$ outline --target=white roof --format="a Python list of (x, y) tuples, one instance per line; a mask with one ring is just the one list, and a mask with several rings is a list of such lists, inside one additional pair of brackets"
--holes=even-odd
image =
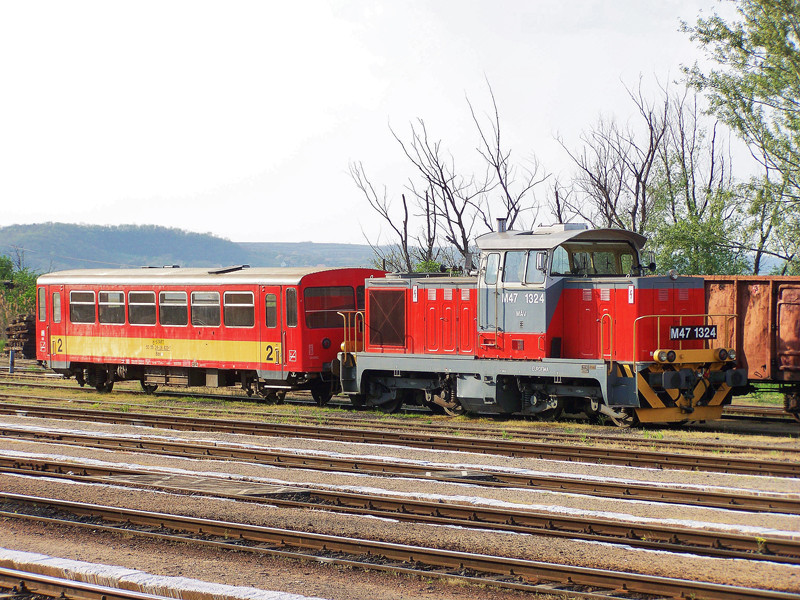
[(38, 284), (131, 285), (212, 285), (221, 284), (298, 285), (304, 277), (318, 273), (338, 271), (363, 272), (365, 279), (376, 272), (371, 269), (352, 269), (309, 267), (287, 268), (254, 268), (242, 267), (178, 268), (166, 267), (162, 268), (118, 269), (83, 269), (59, 271), (42, 275), (38, 279)]
[(637, 249), (642, 249), (648, 238), (634, 232), (618, 229), (587, 229), (584, 224), (561, 224), (548, 227), (542, 227), (529, 231), (515, 231), (511, 230), (499, 233), (488, 233), (477, 238), (476, 243), (481, 250), (549, 249), (554, 248), (568, 241), (627, 241), (633, 244)]

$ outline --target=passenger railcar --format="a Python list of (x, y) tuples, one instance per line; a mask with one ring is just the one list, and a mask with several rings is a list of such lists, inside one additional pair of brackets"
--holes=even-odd
[[(219, 387), (237, 385), (277, 402), (290, 389), (309, 389), (319, 404), (325, 403), (332, 394), (330, 367), (343, 340), (342, 312), (363, 310), (365, 280), (385, 273), (374, 269), (272, 269), (241, 266), (219, 269), (181, 268), (159, 268), (62, 271), (40, 276), (37, 286), (37, 358), (55, 371), (106, 392), (111, 390), (116, 380), (139, 380), (146, 391), (152, 391), (160, 384)], [(347, 336), (357, 338), (359, 333), (353, 329)]]
[(720, 418), (723, 405), (731, 402), (732, 388), (746, 384), (746, 372), (734, 367), (735, 349), (717, 344), (717, 340), (728, 340), (734, 314), (706, 314), (702, 280), (673, 276), (646, 276), (640, 253), (646, 238), (632, 232), (607, 229), (589, 230), (585, 226), (568, 224), (523, 232), (511, 231), (487, 234), (476, 239), (482, 256), (478, 277), (451, 277), (392, 275), (367, 281), (365, 314), (352, 317), (366, 319), (364, 343), (346, 341), (334, 370), (339, 373), (344, 391), (358, 404), (374, 405), (390, 412), (409, 399), (450, 413), (464, 412), (555, 416), (566, 409), (594, 416), (604, 414), (622, 426), (636, 422), (702, 420)]

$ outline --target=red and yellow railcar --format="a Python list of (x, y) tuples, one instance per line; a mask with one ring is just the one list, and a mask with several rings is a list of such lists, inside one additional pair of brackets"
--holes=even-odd
[[(117, 380), (139, 380), (148, 392), (160, 384), (219, 387), (235, 385), (277, 401), (290, 389), (310, 389), (318, 403), (325, 403), (331, 394), (330, 365), (345, 336), (341, 312), (363, 309), (365, 280), (385, 273), (373, 269), (255, 268), (242, 266), (216, 269), (184, 268), (154, 268), (111, 270), (70, 270), (40, 276), (37, 287), (37, 358), (57, 372), (107, 392)], [(348, 335), (355, 338), (360, 334), (354, 329)]]

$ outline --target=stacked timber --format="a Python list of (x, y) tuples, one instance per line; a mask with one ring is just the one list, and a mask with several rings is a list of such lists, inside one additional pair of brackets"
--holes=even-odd
[(6, 355), (13, 349), (17, 357), (29, 359), (36, 359), (36, 353), (35, 323), (33, 315), (19, 315), (11, 320), (5, 331), (7, 342), (3, 350)]

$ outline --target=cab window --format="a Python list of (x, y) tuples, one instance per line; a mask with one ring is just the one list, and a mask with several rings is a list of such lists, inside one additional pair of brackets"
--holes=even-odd
[(497, 253), (492, 253), (487, 256), (484, 277), (484, 283), (488, 285), (494, 285), (497, 283), (500, 259), (500, 255)]
[(46, 292), (45, 288), (38, 288), (37, 293), (38, 320), (42, 322), (46, 320)]
[(538, 251), (529, 251), (527, 258), (527, 264), (525, 282), (529, 284), (540, 284), (544, 282), (545, 276), (544, 271), (537, 266), (537, 258), (541, 253)]
[(505, 265), (503, 271), (502, 279), (504, 283), (521, 283), (524, 278), (524, 271), (526, 262), (525, 258), (527, 253), (524, 251), (512, 251), (506, 252), (505, 259)]

